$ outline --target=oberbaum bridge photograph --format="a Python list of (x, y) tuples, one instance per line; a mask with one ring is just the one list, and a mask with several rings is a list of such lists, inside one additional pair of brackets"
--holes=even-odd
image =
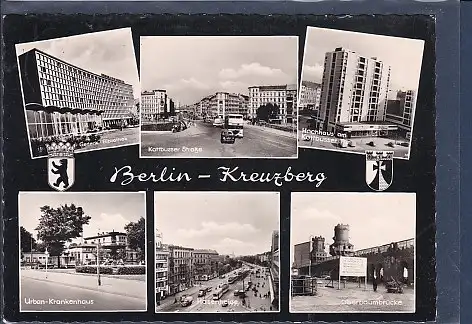
[(76, 152), (81, 152), (137, 144), (139, 139), (139, 81), (130, 28), (121, 29), (16, 45), (18, 64), (24, 104), (27, 130), (32, 158), (47, 156), (47, 145), (57, 141), (70, 142), (75, 148)]
[[(398, 312), (409, 313), (415, 311), (415, 194), (400, 194), (318, 193), (298, 193), (292, 195), (291, 288), (290, 311), (297, 313), (381, 312)], [(386, 211), (379, 214), (378, 210)]]

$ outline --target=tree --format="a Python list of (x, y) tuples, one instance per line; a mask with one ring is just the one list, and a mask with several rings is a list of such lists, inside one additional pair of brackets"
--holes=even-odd
[(72, 239), (79, 237), (83, 231), (83, 225), (88, 224), (91, 217), (85, 214), (82, 208), (77, 206), (74, 204), (69, 205), (65, 204), (57, 208), (52, 208), (46, 205), (40, 208), (41, 214), (39, 224), (36, 228), (38, 232), (38, 239), (42, 240), (47, 248), (51, 256), (58, 256), (58, 267), (60, 267), (60, 256), (64, 250), (65, 243), (72, 241)]
[(271, 119), (275, 119), (277, 116), (279, 111), (279, 107), (275, 104), (269, 103), (259, 107), (256, 112), (258, 120), (262, 120), (267, 122)]
[(20, 247), (22, 252), (31, 252), (31, 251), (36, 249), (36, 245), (37, 245), (36, 241), (33, 237), (33, 235), (22, 226), (20, 228)]
[(142, 216), (137, 222), (131, 222), (127, 224), (124, 228), (127, 234), (128, 246), (133, 249), (139, 252), (139, 259), (142, 260), (144, 256), (145, 244), (145, 221)]

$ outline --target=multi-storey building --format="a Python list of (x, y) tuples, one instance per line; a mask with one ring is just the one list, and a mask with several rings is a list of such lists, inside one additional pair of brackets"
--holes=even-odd
[(395, 126), (386, 124), (385, 120), (387, 108), (387, 97), (390, 85), (390, 75), (391, 67), (374, 57), (370, 58), (365, 57), (355, 52), (340, 47), (325, 54), (324, 70), (322, 84), (320, 112), (316, 119), (316, 128), (325, 131), (352, 136), (372, 136), (387, 135), (389, 131), (397, 130)]
[(180, 246), (170, 245), (168, 246), (169, 254), (169, 275), (168, 279), (169, 285), (169, 293), (172, 295), (184, 290), (192, 286), (194, 281), (193, 274), (193, 253), (194, 249)]
[(220, 117), (224, 118), (226, 114), (241, 114), (246, 117), (247, 113), (247, 103), (248, 97), (243, 95), (225, 92), (218, 92), (208, 98), (208, 108), (207, 115), (214, 117)]
[(208, 280), (213, 278), (218, 275), (218, 266), (219, 256), (218, 252), (214, 250), (202, 249), (197, 249), (193, 251), (193, 260), (194, 272), (195, 280)]
[(162, 244), (162, 234), (159, 232), (157, 232), (156, 237), (155, 262), (155, 286), (156, 300), (160, 300), (169, 294), (168, 276), (169, 274), (169, 251), (166, 245)]
[(280, 272), (279, 263), (279, 230), (274, 230), (272, 234), (271, 258), (270, 265), (270, 276), (272, 284), (272, 288), (270, 289), (271, 293), (272, 304), (277, 308), (279, 304), (279, 276)]
[(144, 120), (157, 120), (160, 118), (168, 116), (174, 116), (176, 112), (175, 105), (174, 101), (170, 98), (165, 90), (161, 89), (156, 89), (158, 90), (145, 91), (141, 93), (141, 115)]
[(275, 85), (273, 86), (253, 86), (249, 87), (249, 102), (248, 106), (249, 116), (253, 119), (257, 117), (257, 109), (262, 106), (269, 104), (272, 104), (277, 106), (279, 110), (277, 116), (276, 121), (287, 123), (293, 122), (297, 114), (297, 85)]
[(122, 80), (111, 77), (104, 74), (97, 74), (78, 67), (37, 49), (32, 49), (18, 56), (23, 97), (26, 113), (26, 117), (30, 139), (41, 139), (49, 137), (61, 137), (69, 135), (80, 135), (103, 126), (126, 125), (133, 116), (130, 112), (134, 107), (133, 87)]
[(388, 100), (387, 108), (386, 121), (393, 123), (397, 125), (399, 129), (397, 134), (409, 139), (411, 135), (412, 123), (414, 116), (414, 111), (416, 103), (416, 98), (414, 90), (408, 90), (406, 91), (398, 91), (397, 93), (396, 100)]
[(205, 117), (209, 116), (209, 114), (210, 98), (213, 96), (208, 96), (204, 98), (201, 101), (195, 105), (199, 108), (197, 108), (197, 114), (198, 114), (203, 117)]
[(318, 111), (320, 107), (321, 97), (321, 84), (313, 82), (307, 81), (303, 81), (300, 90), (299, 110), (305, 110)]

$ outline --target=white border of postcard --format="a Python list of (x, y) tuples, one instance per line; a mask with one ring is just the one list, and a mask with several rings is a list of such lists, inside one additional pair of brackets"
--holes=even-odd
[[(283, 263), (282, 258), (280, 255), (280, 250), (282, 246), (281, 233), (281, 212), (281, 196), (280, 192), (262, 191), (190, 191), (185, 192), (181, 191), (154, 191), (154, 205), (153, 209), (154, 225), (153, 233), (156, 237), (156, 229), (158, 228), (156, 204), (156, 196), (162, 193), (187, 194), (197, 193), (218, 194), (256, 194), (261, 193), (265, 194), (270, 193), (274, 193), (278, 198), (278, 202), (279, 216), (278, 220), (279, 226), (278, 231), (279, 229), (279, 301), (278, 310), (252, 312), (254, 311), (240, 312), (230, 312), (226, 313), (216, 312), (201, 312), (197, 311), (193, 312), (179, 312), (176, 314), (220, 314), (224, 315), (237, 314), (256, 314), (281, 313), (281, 299), (282, 295), (281, 286), (281, 282), (283, 279), (282, 270), (280, 265)], [(154, 297), (153, 301), (154, 307), (154, 314), (171, 314), (176, 312), (162, 311), (156, 311), (156, 302), (155, 291), (156, 279), (154, 275), (153, 285), (154, 284), (153, 292)], [(154, 257), (156, 254), (156, 244), (154, 244)], [(154, 273), (156, 273), (156, 262), (154, 262)]]
[[(414, 280), (414, 292), (413, 290), (414, 299), (413, 310), (403, 311), (326, 311), (313, 309), (312, 311), (292, 311), (292, 298), (291, 291), (292, 293), (291, 272), (288, 279), (289, 283), (288, 297), (289, 303), (288, 309), (289, 313), (306, 314), (331, 314), (335, 313), (344, 314), (358, 313), (361, 314), (378, 313), (382, 314), (393, 313), (405, 313), (410, 314), (416, 312), (417, 294), (417, 282), (418, 278), (417, 273), (417, 247), (416, 245), (417, 237), (416, 223), (418, 218), (417, 209), (417, 195), (413, 192), (395, 192), (397, 193), (389, 192), (378, 193), (370, 192), (307, 192), (303, 191), (301, 192), (292, 192), (291, 195), (290, 220), (290, 259), (290, 263), (294, 255), (294, 244), (292, 232), (294, 226), (292, 226), (294, 219), (292, 214), (294, 209), (293, 198), (294, 195), (305, 195), (309, 194), (314, 195), (358, 195), (388, 195), (392, 196), (397, 195), (410, 195), (414, 196), (415, 203), (414, 208), (415, 218), (414, 222), (415, 226), (414, 231), (415, 235), (414, 240), (414, 254), (413, 259), (414, 274), (413, 272)], [(359, 221), (361, 223), (362, 214)], [(384, 244), (388, 244), (391, 242), (388, 242)], [(316, 236), (316, 233), (312, 233)], [(334, 230), (334, 224), (333, 229)]]
[[(145, 191), (129, 192), (106, 191), (88, 192), (60, 192), (38, 191), (19, 191), (18, 196), (18, 258), (19, 262), (18, 277), (18, 293), (19, 313), (54, 313), (63, 312), (70, 313), (68, 312), (77, 313), (99, 313), (122, 312), (130, 312), (139, 313), (146, 312), (149, 304), (147, 293), (149, 288), (148, 283), (148, 263), (152, 261), (148, 257), (147, 253), (148, 247), (148, 234), (147, 225), (148, 223), (146, 209), (147, 211), (146, 193)], [(115, 194), (138, 193), (142, 194), (144, 199), (142, 209), (143, 217), (145, 220), (145, 239), (146, 241), (144, 254), (145, 258), (145, 282), (146, 290), (143, 297), (145, 302), (145, 308), (141, 310), (73, 310), (69, 311), (59, 310), (36, 310), (32, 311), (26, 310), (21, 310), (21, 257), (21, 237), (20, 233), (21, 223), (21, 207), (20, 200), (22, 194), (28, 194), (28, 193), (40, 195), (62, 195), (87, 194), (93, 195), (98, 194)]]
[[(32, 49), (36, 48), (37, 45), (52, 44), (56, 41), (83, 40), (91, 36), (97, 37), (98, 36), (108, 37), (112, 33), (122, 33), (129, 39), (131, 50), (128, 55), (127, 59), (133, 60), (134, 64), (133, 70), (135, 70), (135, 75), (136, 79), (132, 82), (129, 80), (124, 81), (132, 84), (134, 91), (140, 93), (139, 85), (140, 85), (133, 40), (132, 37), (132, 30), (130, 26), (126, 28), (121, 28), (95, 32), (81, 34), (43, 40), (15, 44), (18, 75), (22, 97), (22, 101), (24, 113), (26, 131), (31, 158), (36, 159), (47, 158), (47, 155), (37, 156), (33, 156), (33, 151), (32, 146), (26, 113), (26, 109), (21, 71), (21, 66), (19, 61), (19, 57), (22, 53), (21, 50)], [(105, 150), (131, 146), (140, 144), (139, 142), (123, 144), (119, 144), (120, 141), (117, 141), (117, 145), (100, 148), (93, 148), (76, 151), (75, 154), (80, 154), (88, 152)], [(66, 63), (74, 65), (71, 61)], [(93, 73), (97, 74), (102, 72), (98, 71)], [(124, 41), (127, 39), (123, 38), (120, 40)], [(140, 99), (138, 98), (134, 98), (135, 101)]]
[[(279, 38), (283, 37), (296, 38), (296, 68), (297, 79), (294, 84), (297, 88), (297, 96), (294, 100), (294, 109), (296, 109), (296, 118), (295, 122), (296, 130), (295, 156), (284, 156), (280, 157), (272, 156), (236, 156), (232, 157), (218, 156), (209, 157), (205, 156), (192, 155), (184, 156), (174, 156), (170, 155), (166, 156), (162, 155), (152, 156), (142, 155), (142, 127), (142, 108), (140, 108), (140, 117), (139, 128), (140, 132), (139, 139), (139, 158), (148, 159), (148, 158), (152, 159), (156, 158), (165, 159), (169, 158), (182, 159), (188, 158), (195, 159), (298, 159), (299, 154), (298, 137), (298, 122), (299, 118), (298, 109), (298, 99), (300, 90), (299, 83), (299, 36), (294, 35), (290, 36), (286, 35), (282, 35), (278, 36), (140, 36), (140, 48), (142, 38), (156, 38), (154, 39), (163, 38), (210, 38), (214, 39), (221, 38), (257, 38), (261, 37), (266, 38)], [(142, 51), (140, 51), (140, 69), (143, 68), (142, 59)], [(143, 71), (141, 69), (140, 76), (142, 82), (143, 77)], [(144, 91), (142, 85), (140, 90)], [(142, 101), (140, 96), (140, 106)]]
[[(414, 90), (415, 96), (414, 107), (411, 116), (410, 137), (408, 141), (408, 152), (402, 156), (394, 156), (395, 159), (409, 160), (411, 156), (411, 147), (414, 134), (414, 125), (417, 106), (418, 93), (424, 52), (424, 40), (390, 36), (342, 30), (327, 28), (323, 28), (307, 26), (303, 57), (303, 62), (300, 83), (298, 87), (299, 91), (298, 104), (300, 110), (301, 93), (301, 89), (303, 81), (313, 81), (311, 80), (304, 80), (305, 69), (306, 67), (307, 55), (311, 55), (307, 51), (310, 44), (310, 31), (319, 33), (324, 32), (330, 43), (334, 43), (336, 36), (349, 39), (353, 38), (352, 44), (356, 44), (355, 37), (360, 37), (364, 42), (368, 39), (372, 39), (373, 42), (382, 40), (383, 42), (388, 41), (392, 42), (391, 48), (391, 52), (398, 54), (398, 49), (395, 43), (399, 41), (417, 47), (413, 53), (418, 61), (416, 66), (417, 74), (414, 89), (405, 89), (408, 90)], [(365, 154), (365, 150), (361, 151), (357, 151), (341, 148), (326, 148), (313, 146), (303, 145), (303, 141), (300, 137), (301, 132), (299, 129), (298, 138), (298, 148), (328, 151), (332, 151), (355, 154)], [(356, 48), (350, 48), (344, 44), (333, 45), (329, 45), (331, 51), (338, 47), (342, 47), (347, 49), (356, 51), (363, 46), (359, 40), (358, 45), (351, 45)], [(375, 147), (367, 147), (366, 150), (377, 149), (383, 149), (379, 146)], [(386, 144), (384, 150), (394, 150)], [(297, 125), (300, 129), (300, 114), (298, 114), (298, 123)], [(324, 66), (323, 62), (317, 64), (323, 70)], [(371, 57), (371, 55), (360, 53), (367, 57)], [(321, 76), (320, 86), (322, 82), (322, 74)], [(397, 142), (393, 138), (391, 142)], [(421, 50), (418, 49), (421, 44)], [(322, 103), (320, 99), (320, 107)], [(392, 144), (398, 146), (399, 144)], [(377, 44), (376, 46), (381, 46)]]

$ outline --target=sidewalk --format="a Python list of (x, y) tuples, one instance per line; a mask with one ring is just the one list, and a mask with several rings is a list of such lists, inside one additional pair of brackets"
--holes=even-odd
[(269, 127), (253, 125), (251, 124), (245, 124), (244, 127), (256, 129), (261, 131), (266, 132), (279, 136), (283, 136), (293, 138), (297, 138), (297, 130), (294, 126), (294, 130), (293, 132), (285, 131), (280, 130)]
[(47, 272), (47, 279), (45, 270), (21, 270), (20, 275), (23, 277), (46, 282), (50, 282), (66, 286), (79, 288), (113, 294), (142, 299), (142, 298), (146, 298), (147, 293), (146, 286), (146, 282), (137, 280), (124, 279), (101, 276), (101, 286), (98, 286), (98, 281), (97, 276), (81, 275), (77, 275), (69, 273), (59, 272)]

